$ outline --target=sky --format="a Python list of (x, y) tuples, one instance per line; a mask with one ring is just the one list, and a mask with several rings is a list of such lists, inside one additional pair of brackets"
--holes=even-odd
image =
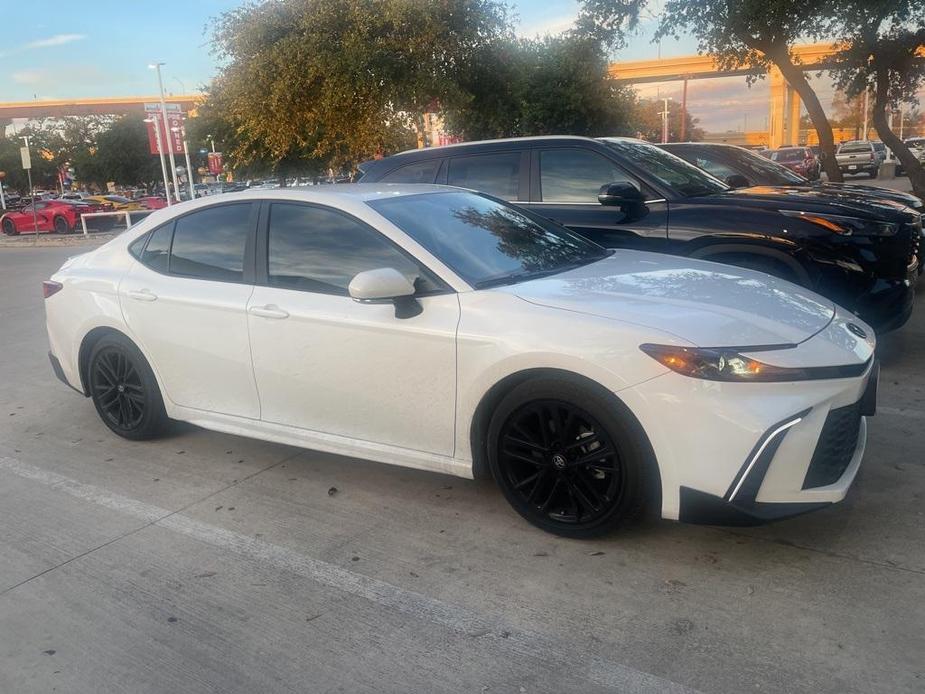
[[(30, 2), (11, 2), (4, 8), (0, 39), (0, 102), (40, 99), (148, 95), (157, 93), (156, 73), (146, 67), (152, 62), (166, 62), (163, 71), (166, 92), (174, 94), (194, 93), (208, 83), (218, 64), (208, 42), (213, 18), (239, 5), (241, 0), (159, 0), (143, 3), (138, 0), (95, 0), (91, 2), (54, 1), (54, 12), (38, 12)], [(748, 90), (743, 77), (692, 81), (688, 91), (688, 110), (710, 131), (765, 128), (769, 90), (763, 81)], [(517, 32), (524, 36), (560, 33), (572, 26), (578, 12), (577, 0), (515, 0), (510, 6), (518, 19)], [(655, 44), (653, 34), (663, 0), (652, 0), (637, 32), (630, 39), (627, 47), (613, 56), (618, 61), (696, 54), (696, 42), (690, 37)], [(680, 82), (639, 87), (641, 96), (667, 96), (680, 99)], [(823, 88), (823, 104), (830, 100), (832, 88)]]

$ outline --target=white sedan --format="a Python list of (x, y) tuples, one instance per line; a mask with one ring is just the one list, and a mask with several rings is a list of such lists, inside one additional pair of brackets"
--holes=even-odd
[(104, 246), (70, 260), (44, 285), (51, 363), (59, 378), (92, 400), (102, 420), (115, 434), (135, 440), (156, 436), (171, 418), (229, 433), (465, 477), (491, 473), (509, 502), (527, 521), (554, 533), (581, 538), (608, 531), (651, 503), (665, 519), (726, 524), (756, 523), (820, 508), (843, 499), (858, 470), (866, 439), (865, 416), (874, 412), (877, 377), (873, 331), (827, 299), (768, 275), (724, 265), (635, 251), (607, 251), (542, 218), (478, 193), (437, 186), (372, 185), (253, 191), (199, 200), (160, 210)]

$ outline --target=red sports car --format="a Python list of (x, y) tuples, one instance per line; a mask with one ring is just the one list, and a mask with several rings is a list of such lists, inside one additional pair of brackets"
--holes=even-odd
[(167, 206), (167, 200), (165, 197), (157, 196), (148, 196), (144, 197), (136, 198), (136, 201), (141, 203), (141, 205), (147, 209), (155, 210), (163, 208)]
[(5, 234), (11, 235), (35, 233), (37, 224), (38, 233), (58, 233), (63, 234), (73, 232), (80, 226), (80, 218), (82, 214), (92, 212), (109, 211), (112, 207), (69, 200), (40, 200), (35, 203), (35, 217), (33, 217), (33, 206), (29, 205), (17, 210), (8, 212), (0, 218), (0, 225)]

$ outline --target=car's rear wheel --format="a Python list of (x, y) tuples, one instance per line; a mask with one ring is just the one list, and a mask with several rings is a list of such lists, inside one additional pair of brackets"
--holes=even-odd
[(148, 439), (157, 436), (164, 428), (167, 418), (159, 388), (151, 368), (140, 351), (128, 338), (114, 334), (103, 337), (94, 345), (89, 359), (88, 378), (90, 393), (99, 416), (112, 431), (122, 437), (134, 440)]
[(14, 222), (10, 219), (4, 219), (2, 224), (3, 230), (6, 235), (13, 236), (18, 234), (18, 231)]
[(56, 216), (53, 221), (54, 232), (58, 234), (66, 234), (70, 231), (70, 227), (66, 219), (60, 216)]
[(535, 526), (552, 533), (575, 538), (593, 537), (612, 530), (641, 511), (645, 498), (647, 457), (635, 424), (623, 416), (619, 404), (602, 394), (566, 379), (544, 378), (523, 382), (502, 399), (491, 420), (488, 435), (489, 464), (494, 477), (508, 501), (518, 513)]

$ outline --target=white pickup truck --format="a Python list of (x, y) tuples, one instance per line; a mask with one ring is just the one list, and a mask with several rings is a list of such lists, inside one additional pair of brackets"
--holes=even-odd
[(878, 151), (872, 142), (859, 140), (841, 143), (836, 152), (836, 161), (842, 173), (849, 174), (867, 173), (872, 178), (876, 178), (885, 154)]

